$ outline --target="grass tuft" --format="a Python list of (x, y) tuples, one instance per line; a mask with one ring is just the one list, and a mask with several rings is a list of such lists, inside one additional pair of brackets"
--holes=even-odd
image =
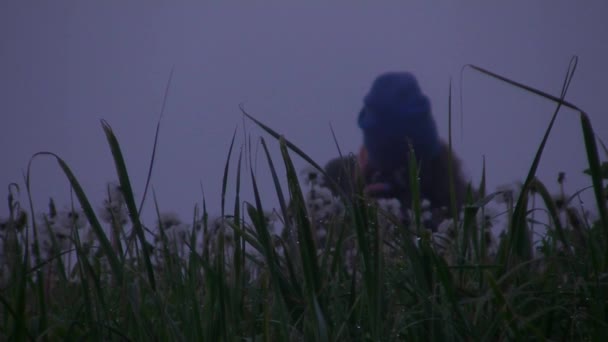
[[(158, 125), (144, 194), (138, 207), (117, 136), (106, 121), (101, 122), (115, 164), (117, 183), (110, 185), (102, 210), (96, 212), (74, 173), (62, 158), (48, 151), (34, 154), (26, 170), (24, 195), (17, 184), (8, 185), (9, 218), (0, 219), (0, 340), (77, 339), (97, 340), (324, 341), (350, 341), (591, 340), (608, 340), (608, 269), (608, 216), (606, 210), (608, 163), (600, 163), (595, 133), (587, 114), (564, 99), (577, 64), (573, 58), (559, 98), (474, 65), (473, 70), (555, 102), (557, 106), (521, 188), (487, 190), (485, 160), (478, 188), (469, 187), (465, 207), (459, 212), (451, 208), (454, 219), (444, 219), (432, 232), (424, 223), (439, 214), (431, 212), (419, 192), (417, 163), (412, 150), (409, 173), (412, 206), (405, 211), (395, 199), (374, 199), (364, 194), (360, 178), (353, 182), (353, 194), (329, 190), (326, 171), (300, 148), (241, 108), (243, 115), (269, 134), (280, 150), (281, 163), (273, 162), (266, 139), (259, 139), (274, 184), (266, 189), (259, 187), (250, 145), (241, 149), (231, 164), (237, 138), (234, 130), (222, 177), (221, 214), (210, 218), (203, 192), (202, 211), (196, 205), (187, 224), (169, 212), (163, 212), (150, 181), (159, 131)], [(548, 186), (535, 177), (545, 146), (561, 106), (579, 111), (591, 185), (596, 199), (598, 218), (594, 220), (576, 206), (563, 189), (564, 176), (559, 177), (560, 194), (550, 194)], [(52, 199), (47, 213), (36, 211), (32, 203), (31, 172), (34, 159), (52, 156), (67, 178), (76, 200), (67, 210), (56, 206)], [(156, 213), (156, 224), (141, 222), (141, 209), (150, 185)], [(261, 199), (265, 190), (277, 195), (280, 208), (270, 212)], [(312, 165), (299, 178), (292, 159), (295, 155)], [(228, 187), (234, 185), (234, 210), (227, 209)], [(251, 200), (242, 197), (242, 189), (249, 181), (254, 193)], [(22, 208), (19, 196), (27, 196), (29, 208)], [(454, 205), (453, 179), (449, 190)], [(546, 213), (547, 221), (537, 219)]]

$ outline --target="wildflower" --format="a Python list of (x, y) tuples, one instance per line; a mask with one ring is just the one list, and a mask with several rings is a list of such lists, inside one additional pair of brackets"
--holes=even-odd
[(4, 233), (10, 229), (13, 229), (17, 231), (22, 231), (27, 225), (28, 217), (26, 212), (20, 209), (18, 209), (13, 219), (9, 218), (0, 218), (0, 234)]
[(310, 215), (313, 220), (327, 220), (333, 217), (336, 217), (342, 214), (344, 208), (341, 201), (332, 194), (331, 190), (325, 187), (317, 186), (313, 186), (307, 194), (305, 199)]
[(446, 255), (446, 252), (449, 250), (456, 239), (456, 231), (453, 219), (446, 219), (442, 222), (441, 222), (437, 228), (437, 231), (433, 233), (431, 237), (433, 246), (440, 255)]
[(122, 227), (128, 223), (128, 213), (124, 197), (121, 189), (119, 185), (115, 183), (111, 183), (107, 185), (108, 191), (108, 196), (103, 203), (103, 207), (100, 211), (100, 216), (102, 220), (114, 226)]
[(38, 242), (44, 254), (48, 257), (55, 253), (60, 253), (69, 249), (72, 244), (72, 231), (76, 229), (83, 229), (87, 223), (83, 213), (75, 210), (65, 210), (57, 212), (54, 208), (54, 205), (50, 205), (51, 209), (49, 215), (43, 214), (42, 217), (43, 224), (38, 225), (43, 228), (39, 231)]
[[(494, 208), (490, 207), (484, 207), (483, 212), (482, 210), (478, 211), (476, 219), (477, 221), (477, 225), (482, 233), (486, 250), (486, 254), (491, 258), (495, 256), (497, 252), (498, 245), (497, 244), (497, 239), (495, 233), (497, 226), (499, 216)], [(504, 228), (502, 231), (504, 232)]]
[(59, 226), (67, 227), (75, 229), (81, 229), (87, 226), (87, 222), (86, 217), (82, 211), (74, 210), (65, 210), (67, 211), (62, 211), (57, 214), (56, 221)]
[(377, 205), (379, 209), (378, 217), (378, 221), (379, 227), (387, 235), (393, 237), (398, 234), (397, 229), (399, 223), (403, 222), (404, 217), (401, 206), (401, 202), (394, 198), (389, 199), (377, 199)]
[(93, 229), (92, 230), (89, 226), (89, 230), (88, 228), (83, 235), (84, 238), (82, 238), (81, 242), (85, 248), (92, 247), (97, 241), (97, 236)]
[(310, 165), (308, 166), (307, 166), (301, 170), (300, 174), (306, 185), (312, 187), (318, 185), (320, 185), (323, 181), (323, 176), (317, 169)]
[(229, 257), (232, 253), (232, 249), (234, 245), (232, 230), (230, 226), (229, 219), (222, 217), (218, 217), (210, 220), (210, 228), (208, 232), (207, 231), (208, 236), (203, 237), (205, 246), (209, 248), (211, 255), (215, 255), (217, 252), (217, 240), (222, 236), (224, 243), (224, 254)]
[[(189, 250), (188, 245), (190, 243), (191, 233), (191, 226), (183, 223), (175, 213), (162, 213), (159, 218), (157, 225), (159, 231), (162, 230), (166, 237), (167, 246), (171, 252), (175, 253), (181, 257), (185, 257), (185, 256)], [(156, 250), (160, 250), (163, 248), (161, 239), (158, 236), (155, 240)]]
[(378, 207), (390, 215), (394, 216), (395, 217), (400, 220), (404, 217), (403, 216), (401, 208), (401, 202), (398, 200), (394, 198), (389, 198), (391, 199), (378, 199), (377, 202)]
[(275, 235), (281, 235), (283, 227), (278, 226), (279, 218), (279, 217), (275, 211), (271, 211), (273, 212), (265, 212), (264, 215), (269, 232), (270, 232)]
[(159, 219), (157, 223), (159, 227), (164, 229), (167, 230), (175, 226), (181, 225), (182, 223), (181, 218), (180, 220), (176, 213), (164, 213), (159, 215)]
[(512, 206), (515, 200), (519, 197), (519, 192), (520, 194), (523, 184), (520, 182), (512, 182), (514, 183), (504, 184), (496, 188), (496, 191), (500, 193), (496, 200), (499, 203), (503, 203), (509, 205), (507, 206)]
[(432, 222), (433, 218), (433, 213), (430, 208), (427, 208), (425, 211), (424, 207), (421, 211), (421, 219), (424, 225), (427, 226)]

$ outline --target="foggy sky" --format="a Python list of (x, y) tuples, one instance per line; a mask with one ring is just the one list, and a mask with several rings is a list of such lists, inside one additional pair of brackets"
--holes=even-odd
[[(478, 184), (485, 155), (489, 188), (524, 178), (556, 105), (467, 69), (460, 75), (464, 64), (475, 64), (558, 96), (571, 56), (579, 55), (579, 64), (566, 99), (587, 111), (599, 137), (606, 140), (607, 119), (603, 103), (608, 91), (608, 27), (606, 2), (535, 1), (506, 5), (491, 4), (481, 1), (428, 3), (416, 1), (363, 4), (226, 4), (110, 1), (98, 2), (61, 1), (30, 3), (3, 1), (0, 5), (0, 153), (3, 162), (0, 171), (2, 190), (11, 182), (23, 183), (23, 175), (34, 152), (53, 151), (68, 162), (95, 206), (100, 207), (107, 182), (116, 179), (112, 157), (99, 121), (104, 118), (113, 128), (121, 144), (138, 202), (142, 194), (165, 87), (172, 67), (174, 74), (162, 123), (152, 182), (162, 211), (177, 212), (186, 222), (191, 218), (194, 205), (202, 202), (201, 182), (211, 214), (219, 214), (221, 180), (232, 133), (237, 127), (236, 156), (248, 133), (255, 148), (262, 135), (272, 148), (275, 165), (283, 172), (276, 142), (242, 117), (239, 105), (296, 144), (320, 164), (338, 155), (330, 130), (331, 123), (343, 152), (357, 152), (362, 140), (355, 119), (373, 79), (380, 73), (391, 70), (408, 70), (417, 76), (424, 92), (429, 96), (441, 137), (448, 138), (448, 84), (453, 81), (454, 144), (470, 179)], [(567, 172), (567, 191), (573, 192), (591, 184), (581, 171), (586, 168), (580, 123), (575, 112), (561, 111), (542, 161), (538, 176), (556, 190), (557, 171)], [(35, 211), (45, 211), (49, 196), (56, 198), (59, 208), (69, 204), (69, 184), (54, 160), (47, 157), (34, 159), (31, 177)], [(278, 204), (262, 151), (252, 157), (267, 209)], [(233, 157), (229, 186), (228, 211), (232, 210), (236, 161)], [(149, 225), (155, 220), (151, 197), (143, 215)], [(242, 199), (252, 201), (250, 180), (244, 177)], [(0, 216), (7, 216), (7, 206), (0, 204)], [(591, 191), (585, 192), (586, 204), (591, 206)], [(463, 116), (460, 112), (460, 90), (463, 97)], [(298, 170), (305, 164), (294, 156)], [(20, 200), (27, 203), (24, 191)]]

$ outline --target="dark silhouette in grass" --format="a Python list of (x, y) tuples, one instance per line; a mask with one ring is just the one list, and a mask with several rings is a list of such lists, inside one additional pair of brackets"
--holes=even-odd
[[(449, 169), (449, 147), (438, 135), (429, 100), (421, 91), (416, 78), (409, 72), (389, 72), (378, 76), (364, 99), (364, 105), (358, 116), (358, 124), (363, 133), (363, 143), (357, 159), (346, 157), (333, 159), (324, 167), (331, 181), (326, 180), (325, 184), (337, 195), (337, 185), (347, 194), (354, 194), (356, 174), (361, 176), (367, 195), (378, 198), (397, 198), (401, 203), (404, 210), (411, 207), (411, 198), (409, 168), (409, 159), (410, 143), (413, 148), (418, 165), (421, 198), (430, 201), (430, 210), (443, 210), (447, 213), (451, 207)], [(465, 198), (466, 184), (463, 176), (459, 159), (452, 153), (452, 164), (456, 209), (461, 209)]]

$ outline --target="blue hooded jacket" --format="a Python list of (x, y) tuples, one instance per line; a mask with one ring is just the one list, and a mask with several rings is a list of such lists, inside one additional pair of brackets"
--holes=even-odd
[(364, 99), (364, 106), (358, 117), (358, 125), (362, 129), (364, 138), (364, 145), (367, 150), (370, 166), (381, 171), (389, 171), (407, 165), (409, 146), (411, 142), (418, 160), (429, 160), (435, 158), (439, 153), (441, 146), (435, 122), (432, 116), (430, 103), (428, 99), (422, 92), (415, 77), (409, 72), (388, 72), (377, 77), (370, 90)]

